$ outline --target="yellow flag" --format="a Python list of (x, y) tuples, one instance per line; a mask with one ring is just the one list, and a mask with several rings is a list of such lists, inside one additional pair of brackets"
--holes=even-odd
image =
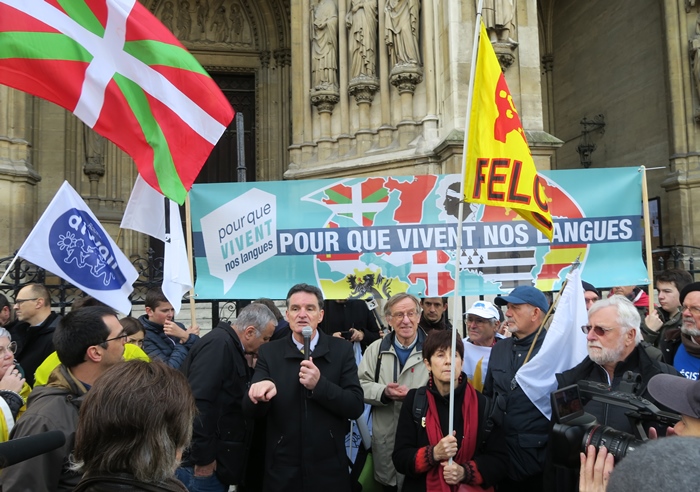
[(552, 241), (553, 225), (546, 190), (546, 183), (537, 173), (531, 153), (520, 120), (492, 45), (482, 21), (475, 76), (473, 102), (471, 110), (464, 181), (465, 200), (469, 202), (511, 208)]

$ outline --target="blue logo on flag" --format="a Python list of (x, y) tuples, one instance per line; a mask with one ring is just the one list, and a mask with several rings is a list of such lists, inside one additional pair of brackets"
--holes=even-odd
[(126, 282), (126, 278), (120, 269), (106, 233), (96, 221), (85, 211), (73, 208), (58, 217), (52, 226), (49, 235), (49, 249), (54, 260), (72, 282), (79, 286), (97, 290), (119, 290)]

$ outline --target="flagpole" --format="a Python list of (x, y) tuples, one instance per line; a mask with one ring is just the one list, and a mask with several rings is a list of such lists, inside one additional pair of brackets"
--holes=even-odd
[[(452, 307), (453, 321), (451, 355), (450, 386), (448, 429), (453, 430), (454, 424), (454, 393), (455, 367), (457, 323), (457, 299), (459, 295), (462, 242), (463, 212), (465, 207), (464, 178), (466, 171), (467, 148), (469, 136), (470, 118), (473, 101), (474, 86), (476, 73), (476, 64), (479, 45), (483, 0), (479, 0), (476, 15), (472, 57), (470, 70), (469, 89), (466, 112), (463, 151), (461, 175), (462, 185), (461, 189), (462, 197), (459, 207), (456, 240), (455, 271), (455, 283)], [(451, 457), (448, 464), (453, 464)]]
[(0, 284), (2, 284), (2, 283), (8, 274), (12, 269), (19, 255), (17, 253), (5, 271), (0, 279)]
[(188, 264), (192, 286), (189, 293), (189, 298), (191, 317), (191, 326), (196, 326), (195, 298), (194, 287), (193, 258), (192, 235), (192, 226), (190, 202), (190, 196), (188, 191), (185, 199), (186, 227), (187, 236), (186, 236)]
[(649, 202), (648, 190), (647, 185), (646, 170), (645, 166), (640, 166), (640, 170), (642, 174), (642, 188), (643, 210), (644, 221), (645, 243), (647, 270), (649, 281), (649, 294), (648, 298), (649, 302), (649, 315), (654, 311), (654, 298), (653, 291), (654, 287), (653, 272), (653, 260), (651, 238), (651, 232)]

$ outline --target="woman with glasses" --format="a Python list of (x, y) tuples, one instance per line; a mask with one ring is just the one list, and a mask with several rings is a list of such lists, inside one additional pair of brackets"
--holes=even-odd
[[(402, 406), (397, 428), (393, 459), (397, 471), (406, 475), (402, 491), (409, 492), (493, 491), (493, 486), (507, 474), (508, 454), (502, 430), (490, 420), (491, 414), (489, 400), (473, 388), (461, 370), (464, 351), (462, 340), (456, 339), (455, 359), (451, 358), (452, 333), (448, 331), (433, 331), (425, 340), (422, 351), (424, 363), (429, 372), (428, 386), (409, 391)], [(454, 420), (452, 429), (448, 428), (450, 377), (453, 362), (454, 366)]]
[(0, 328), (0, 411), (3, 415), (0, 419), (0, 442), (7, 441), (11, 430), (16, 420), (26, 410), (26, 400), (32, 388), (26, 383), (24, 376), (19, 366), (15, 363), (14, 356), (16, 349), (16, 342), (11, 341), (11, 334), (4, 328)]

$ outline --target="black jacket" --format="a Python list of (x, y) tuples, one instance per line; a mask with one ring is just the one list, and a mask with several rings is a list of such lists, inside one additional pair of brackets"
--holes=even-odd
[[(671, 366), (662, 362), (652, 359), (641, 345), (637, 345), (630, 355), (623, 361), (618, 363), (615, 368), (613, 380), (611, 386), (613, 390), (621, 390), (620, 386), (624, 373), (631, 370), (641, 376), (641, 383), (634, 393), (653, 402), (662, 409), (666, 409), (653, 399), (647, 390), (648, 381), (654, 376), (661, 373), (679, 375), (677, 371)], [(595, 416), (599, 424), (610, 426), (618, 430), (634, 434), (634, 430), (625, 414), (629, 411), (620, 407), (595, 401), (590, 401), (583, 406), (585, 411)], [(599, 382), (609, 384), (607, 373), (604, 368), (586, 357), (581, 363), (569, 370), (556, 375), (559, 389), (576, 383), (580, 380)]]
[[(406, 475), (402, 492), (426, 492), (426, 473), (415, 474), (415, 456), (419, 449), (429, 444), (426, 428), (413, 417), (416, 389), (411, 389), (408, 393), (403, 403), (397, 427), (395, 445), (392, 458), (397, 471)], [(487, 437), (484, 432), (487, 417), (486, 412), (487, 398), (477, 391), (478, 405), (478, 419), (477, 446), (474, 456), (469, 460), (473, 460), (484, 481), (482, 486), (486, 488), (495, 484), (507, 474), (508, 464), (508, 456), (502, 429), (496, 425)], [(457, 432), (457, 441), (460, 448), (463, 438), (463, 417), (461, 409), (467, 383), (462, 383), (455, 390), (454, 428)], [(434, 396), (443, 434), (447, 436), (449, 405), (449, 396), (443, 397), (434, 389), (429, 389)]]
[(303, 355), (289, 337), (264, 344), (260, 349), (252, 383), (271, 379), (275, 384), (277, 393), (270, 402), (253, 404), (248, 397), (242, 401), (244, 414), (257, 417), (267, 415), (267, 426), (264, 492), (350, 492), (350, 482), (344, 436), (350, 431), (349, 419), (358, 419), (364, 410), (363, 393), (359, 381), (352, 346), (344, 340), (331, 337), (319, 331), (318, 342), (311, 355), (314, 363), (320, 370), (321, 378), (312, 393), (299, 384), (299, 368)]
[(30, 327), (27, 323), (20, 322), (8, 329), (12, 336), (12, 340), (17, 342), (17, 349), (15, 354), (15, 358), (19, 363), (24, 371), (26, 381), (30, 386), (34, 385), (35, 379), (34, 375), (36, 370), (46, 358), (55, 351), (53, 340), (53, 335), (56, 328), (62, 317), (57, 313), (51, 312), (47, 318), (39, 325)]
[(247, 364), (243, 347), (235, 331), (227, 322), (222, 321), (209, 333), (197, 341), (193, 346), (180, 369), (188, 379), (195, 399), (198, 412), (194, 421), (192, 441), (184, 462), (185, 466), (206, 465), (217, 460), (217, 475), (221, 482), (230, 485), (239, 485), (243, 483), (245, 470), (250, 448), (254, 422), (252, 418), (246, 418), (242, 415), (241, 402), (246, 398), (253, 371)]
[(361, 344), (362, 351), (373, 342), (379, 338), (379, 327), (376, 319), (374, 315), (369, 309), (364, 301), (360, 300), (348, 300), (344, 302), (332, 301), (326, 301), (324, 308), (324, 317), (322, 321), (319, 325), (320, 330), (329, 335), (341, 331), (349, 331), (351, 327), (361, 331), (365, 334)]
[[(501, 396), (505, 399), (504, 431), (510, 459), (509, 477), (513, 480), (519, 481), (542, 473), (546, 457), (546, 447), (549, 430), (549, 421), (534, 405), (514, 379), (517, 370), (522, 366), (536, 332), (521, 339), (513, 337), (505, 339), (494, 345), (490, 356), (488, 369), (484, 387), (484, 395), (493, 398)], [(534, 357), (539, 351), (546, 335), (546, 330), (542, 330), (530, 357)]]

